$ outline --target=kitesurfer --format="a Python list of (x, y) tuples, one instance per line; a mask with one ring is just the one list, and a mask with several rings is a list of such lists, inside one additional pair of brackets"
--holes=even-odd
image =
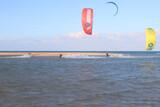
[(110, 56), (109, 53), (106, 53), (106, 57), (109, 57)]
[(28, 54), (30, 57), (32, 55), (30, 51)]
[(59, 58), (62, 58), (62, 54), (61, 55), (60, 53)]

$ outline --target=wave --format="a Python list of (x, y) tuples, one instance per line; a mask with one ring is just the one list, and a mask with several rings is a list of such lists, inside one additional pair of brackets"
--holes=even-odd
[(81, 55), (66, 55), (61, 58), (64, 58), (77, 59), (92, 59), (105, 58), (104, 56), (95, 56)]
[(1, 58), (29, 58), (33, 56), (29, 55), (22, 55), (20, 56), (6, 56), (0, 57)]
[(126, 54), (118, 54), (112, 53), (108, 55), (110, 56), (108, 57), (115, 58), (136, 58), (136, 56), (134, 56)]
[(154, 55), (156, 56), (152, 55), (154, 56), (149, 55), (143, 55), (145, 56), (139, 55), (132, 55), (128, 54), (114, 53), (109, 53), (109, 56), (96, 56), (82, 55), (68, 55), (62, 56), (62, 58), (73, 59), (97, 59), (112, 58), (120, 58), (131, 59), (135, 59), (139, 58), (137, 59), (144, 58), (160, 58), (160, 56), (159, 56)]
[(66, 58), (77, 59), (98, 59), (111, 58), (135, 58), (137, 57), (133, 56), (122, 54), (109, 53), (109, 56), (97, 56), (83, 55), (66, 55), (62, 56), (62, 58)]
[(160, 56), (154, 55), (136, 55), (122, 54), (118, 54), (113, 53), (109, 54), (111, 58), (130, 58), (128, 59), (137, 58), (160, 58)]

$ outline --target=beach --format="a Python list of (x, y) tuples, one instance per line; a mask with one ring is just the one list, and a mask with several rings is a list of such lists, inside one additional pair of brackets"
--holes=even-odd
[(59, 55), (65, 56), (69, 56), (67, 55), (71, 56), (73, 55), (76, 56), (105, 56), (106, 54), (106, 52), (0, 52), (0, 56), (21, 56), (25, 55), (38, 56), (61, 56)]

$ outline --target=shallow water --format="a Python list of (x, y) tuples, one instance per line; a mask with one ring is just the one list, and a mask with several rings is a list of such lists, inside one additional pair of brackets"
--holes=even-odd
[(31, 57), (33, 58), (7, 59), (0, 59), (0, 107), (159, 107), (160, 103), (160, 58), (121, 58), (103, 58), (81, 59), (67, 58), (61, 59), (54, 57)]

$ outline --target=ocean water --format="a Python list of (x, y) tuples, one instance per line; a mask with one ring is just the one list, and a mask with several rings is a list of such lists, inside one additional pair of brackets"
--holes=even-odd
[(0, 107), (159, 107), (160, 105), (160, 52), (116, 52), (114, 56), (109, 58), (105, 57), (73, 56), (61, 58), (53, 57), (26, 57), (17, 58), (19, 57), (11, 58), (8, 57), (4, 58), (0, 58)]

